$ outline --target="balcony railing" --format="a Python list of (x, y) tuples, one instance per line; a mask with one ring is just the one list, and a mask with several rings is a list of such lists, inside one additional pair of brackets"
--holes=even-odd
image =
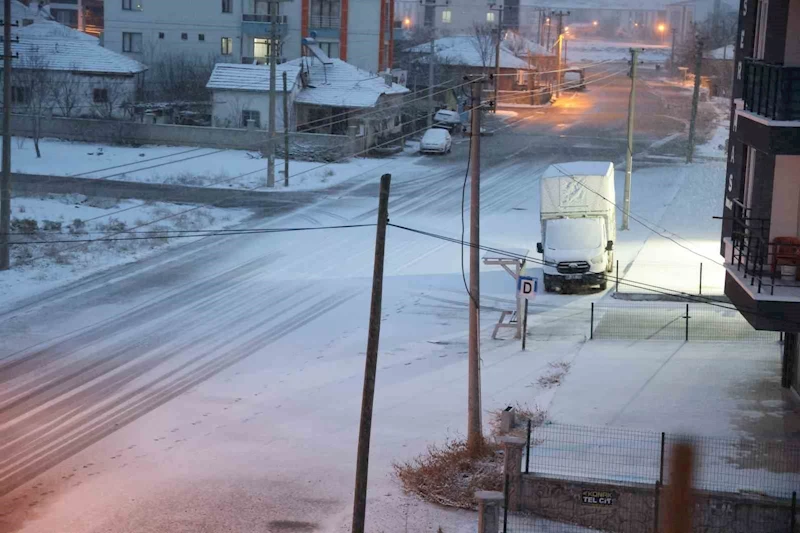
[(331, 16), (311, 15), (309, 19), (309, 28), (327, 28), (338, 29), (340, 26), (340, 22), (341, 20), (339, 16)]
[(742, 276), (759, 294), (766, 293), (774, 297), (776, 288), (800, 289), (798, 274), (800, 270), (800, 238), (791, 236), (779, 237), (769, 240), (770, 224), (768, 219), (751, 217), (752, 210), (746, 207), (738, 201), (734, 201), (734, 214), (731, 240), (732, 244), (731, 267), (736, 269)]
[(287, 24), (288, 19), (286, 15), (255, 14), (243, 14), (242, 17), (243, 22), (252, 22), (272, 24), (273, 20), (277, 24)]
[(800, 67), (789, 67), (771, 64), (751, 59), (745, 59), (744, 64), (743, 86), (744, 88), (743, 97), (746, 110), (771, 119), (785, 121), (800, 120)]

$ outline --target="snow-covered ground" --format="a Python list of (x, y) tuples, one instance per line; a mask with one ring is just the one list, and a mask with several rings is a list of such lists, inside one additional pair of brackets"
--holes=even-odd
[(577, 38), (567, 40), (567, 59), (569, 63), (578, 66), (582, 63), (622, 61), (627, 61), (631, 58), (630, 49), (635, 48), (642, 49), (638, 58), (645, 63), (663, 63), (669, 58), (670, 50), (667, 45), (660, 45), (612, 41), (583, 39)]
[[(32, 141), (16, 137), (12, 143), (12, 172), (155, 183), (175, 184), (202, 187), (254, 189), (264, 186), (267, 163), (258, 152), (204, 148), (154, 146), (132, 147), (90, 144), (44, 138), (40, 142), (42, 157), (37, 159)], [(326, 188), (378, 167), (387, 163), (384, 159), (353, 158), (348, 161), (329, 164), (305, 161), (290, 161), (289, 187), (283, 187), (283, 159), (276, 159), (276, 191), (299, 191)]]
[[(50, 195), (41, 198), (17, 197), (12, 200), (12, 242), (19, 242), (10, 249), (13, 269), (0, 273), (0, 297), (7, 304), (74, 281), (104, 269), (138, 260), (161, 251), (166, 247), (189, 243), (197, 239), (181, 237), (181, 233), (190, 230), (214, 230), (236, 226), (252, 215), (251, 211), (244, 209), (229, 209), (155, 202), (151, 203), (130, 200), (116, 201), (104, 198), (88, 198), (82, 195)], [(72, 242), (52, 243), (52, 241), (99, 240), (91, 243)], [(108, 242), (98, 241), (103, 238), (134, 239)], [(164, 239), (165, 234), (173, 237)]]

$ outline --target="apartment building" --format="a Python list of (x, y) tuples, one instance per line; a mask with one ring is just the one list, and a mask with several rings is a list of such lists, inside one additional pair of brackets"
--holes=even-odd
[(488, 25), (496, 27), (500, 19), (500, 9), (502, 5), (503, 28), (517, 31), (519, 28), (520, 0), (510, 0), (493, 1), (485, 0), (394, 0), (394, 24), (396, 29), (400, 30), (409, 31), (420, 28), (436, 30), (438, 36), (449, 36), (468, 35), (473, 32), (476, 25)]
[(104, 46), (146, 62), (165, 54), (191, 54), (209, 58), (218, 62), (265, 63), (271, 52), (273, 24), (280, 58), (286, 60), (302, 56), (302, 38), (315, 37), (321, 49), (334, 58), (341, 58), (367, 71), (375, 72), (391, 64), (391, 4), (385, 0), (287, 0), (271, 2), (264, 0), (106, 0), (104, 8)]
[(800, 390), (800, 362), (798, 356), (798, 334), (800, 330), (800, 283), (798, 273), (800, 262), (800, 0), (741, 0), (739, 11), (739, 28), (735, 51), (734, 82), (724, 201), (721, 250), (726, 266), (725, 294), (756, 329), (784, 332), (782, 386)]

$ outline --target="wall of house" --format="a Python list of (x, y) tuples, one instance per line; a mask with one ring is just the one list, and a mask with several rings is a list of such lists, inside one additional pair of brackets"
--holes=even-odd
[[(245, 126), (242, 122), (242, 111), (247, 110), (260, 112), (260, 129), (267, 129), (269, 120), (269, 94), (264, 92), (226, 91), (218, 90), (213, 92), (212, 100), (213, 104), (212, 111), (213, 123), (214, 127), (229, 128), (240, 128)], [(281, 92), (276, 95), (276, 130), (284, 131), (283, 102), (285, 94)], [(290, 93), (289, 99), (290, 117), (290, 129), (293, 129), (292, 114), (295, 93)]]
[[(100, 76), (53, 71), (43, 89), (48, 95), (42, 107), (43, 114), (59, 116), (66, 116), (105, 117), (110, 111), (111, 117), (120, 118), (125, 116), (124, 104), (135, 102), (138, 83), (137, 76), (124, 77)], [(94, 89), (107, 89), (109, 97), (109, 104), (99, 103), (94, 102)], [(28, 107), (23, 104), (13, 104), (14, 112), (28, 112)], [(60, 97), (53, 94), (56, 89), (60, 90)], [(0, 92), (0, 105), (3, 100), (2, 90)], [(17, 86), (12, 75), (12, 87)], [(66, 94), (72, 95), (67, 98)]]
[(378, 52), (379, 52), (380, 32), (381, 0), (348, 0), (347, 45), (347, 62), (369, 72), (377, 72), (379, 63)]
[[(236, 62), (240, 61), (241, 53), (242, 0), (233, 0), (232, 13), (222, 13), (221, 0), (132, 0), (134, 5), (141, 5), (141, 9), (122, 10), (122, 0), (115, 0), (110, 2), (105, 2), (103, 43), (105, 47), (119, 53), (123, 53), (123, 32), (142, 33), (143, 50), (139, 53), (124, 53), (135, 59), (146, 62), (149, 58), (168, 53), (175, 54), (189, 54), (208, 58), (221, 57), (221, 37), (234, 38), (233, 57)], [(187, 33), (187, 40), (182, 40), (181, 33)], [(199, 33), (204, 35), (203, 42), (198, 39)], [(159, 32), (164, 32), (164, 39), (159, 38)]]
[(800, 236), (800, 182), (797, 178), (797, 170), (800, 166), (800, 156), (779, 156), (775, 156), (775, 165), (770, 226), (770, 241), (779, 236)]

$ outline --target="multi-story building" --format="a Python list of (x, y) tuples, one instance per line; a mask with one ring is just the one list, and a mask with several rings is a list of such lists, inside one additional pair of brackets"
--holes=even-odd
[(302, 38), (314, 37), (322, 50), (334, 58), (341, 58), (365, 70), (375, 72), (391, 64), (391, 31), (392, 3), (385, 0), (288, 0), (270, 2), (266, 0), (106, 0), (104, 10), (104, 46), (147, 62), (165, 54), (191, 54), (220, 61), (251, 63), (264, 63), (270, 55), (273, 30), (276, 36), (279, 58), (288, 60), (302, 55)]
[(396, 29), (408, 31), (421, 28), (435, 31), (440, 36), (451, 36), (468, 35), (473, 32), (475, 26), (488, 25), (496, 27), (499, 22), (500, 14), (499, 6), (503, 6), (503, 29), (519, 30), (519, 8), (520, 0), (502, 0), (498, 1), (484, 0), (419, 0), (393, 0), (394, 6), (394, 23)]
[(741, 0), (739, 11), (739, 30), (735, 48), (734, 83), (724, 202), (721, 249), (726, 265), (725, 294), (755, 328), (784, 332), (783, 386), (800, 390), (800, 362), (798, 358), (798, 334), (800, 330), (800, 283), (797, 272), (800, 264), (800, 36), (800, 0)]

